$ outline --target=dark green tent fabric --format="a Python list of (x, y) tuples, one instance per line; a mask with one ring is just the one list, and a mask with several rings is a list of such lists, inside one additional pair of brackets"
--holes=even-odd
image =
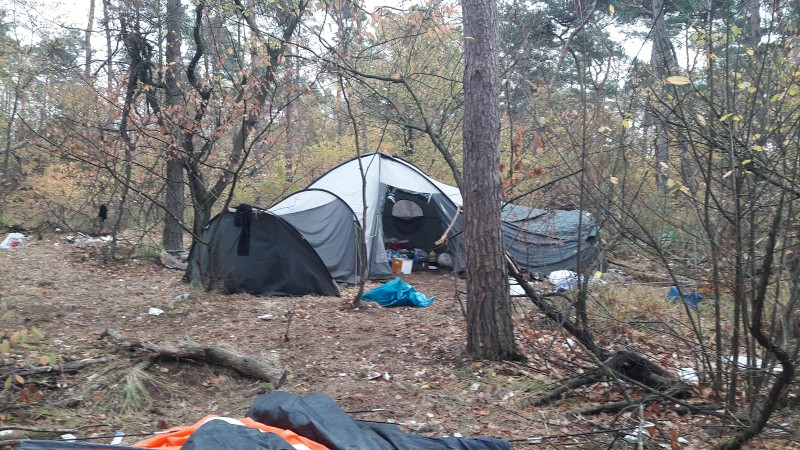
[(317, 253), (305, 239), (285, 220), (264, 210), (252, 209), (250, 220), (238, 221), (244, 225), (249, 224), (249, 231), (241, 226), (236, 226), (235, 213), (228, 211), (219, 214), (205, 227), (199, 241), (191, 249), (187, 271), (185, 277), (188, 281), (228, 293), (242, 292), (260, 296), (297, 296), (314, 294), (337, 297), (340, 293), (329, 272)]

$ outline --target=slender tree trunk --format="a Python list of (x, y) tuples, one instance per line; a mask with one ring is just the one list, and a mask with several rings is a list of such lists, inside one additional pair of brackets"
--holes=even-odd
[[(665, 18), (664, 0), (653, 0), (652, 4), (653, 22), (653, 42), (651, 58), (651, 67), (655, 80), (654, 84), (659, 85), (667, 76), (675, 61), (672, 45), (667, 34)], [(669, 164), (669, 146), (670, 142), (667, 132), (666, 119), (662, 114), (656, 113), (654, 118), (655, 124), (655, 165), (656, 183), (663, 193), (667, 192), (667, 177), (661, 164)], [(656, 92), (655, 95), (661, 95), (663, 92)]]
[(183, 249), (184, 187), (183, 171), (184, 167), (182, 152), (184, 137), (181, 124), (183, 115), (182, 106), (182, 94), (178, 78), (181, 59), (181, 36), (182, 8), (179, 0), (167, 0), (166, 25), (166, 60), (167, 68), (165, 76), (166, 103), (167, 109), (165, 120), (170, 124), (169, 128), (171, 132), (167, 153), (165, 209), (167, 213), (165, 217), (163, 239), (163, 245), (166, 250), (179, 250)]
[(106, 88), (107, 90), (107, 94), (110, 98), (113, 91), (113, 63), (112, 38), (110, 24), (109, 6), (110, 0), (103, 0), (103, 21), (106, 43), (106, 62), (107, 84)]
[(284, 156), (284, 177), (285, 181), (290, 182), (294, 181), (294, 166), (293, 162), (296, 154), (297, 149), (295, 131), (297, 115), (295, 105), (293, 99), (298, 95), (295, 91), (298, 87), (296, 72), (294, 65), (291, 61), (287, 61), (285, 69), (285, 73), (287, 88), (287, 93), (285, 99), (286, 134)]
[(513, 325), (500, 219), (499, 121), (499, 99), (500, 89), (498, 63), (499, 46), (497, 5), (495, 0), (462, 0), (465, 42), (464, 109), (463, 139), (464, 143), (464, 196), (467, 284), (467, 352), (472, 358), (500, 360), (514, 357), (517, 353), (513, 337)]
[(87, 81), (91, 78), (91, 66), (92, 56), (91, 35), (93, 31), (94, 20), (95, 0), (90, 0), (88, 21), (87, 28), (85, 32), (85, 61), (84, 76)]
[(8, 176), (9, 164), (9, 160), (12, 149), (13, 125), (15, 117), (16, 117), (19, 100), (19, 88), (16, 88), (13, 93), (14, 97), (11, 114), (8, 118), (6, 133), (6, 146), (3, 159), (3, 177)]

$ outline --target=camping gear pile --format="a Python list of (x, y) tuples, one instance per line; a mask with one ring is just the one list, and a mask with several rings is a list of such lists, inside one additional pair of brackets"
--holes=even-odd
[(510, 450), (510, 442), (489, 437), (467, 438), (446, 437), (433, 438), (406, 433), (393, 424), (352, 419), (332, 398), (320, 393), (314, 393), (304, 396), (279, 391), (259, 396), (242, 419), (221, 418), (209, 416), (190, 426), (177, 427), (136, 443), (132, 446), (107, 445), (79, 442), (30, 440), (21, 442), (21, 450), (36, 450), (101, 449), (130, 450), (145, 448), (196, 450), (235, 450), (252, 449), (275, 450), (343, 450), (347, 449), (396, 450), (424, 449), (429, 450)]
[[(381, 153), (371, 153), (345, 162), (330, 170), (304, 189), (290, 195), (267, 210), (242, 206), (236, 212), (226, 211), (212, 219), (191, 251), (186, 279), (207, 287), (216, 287), (226, 292), (246, 292), (258, 295), (338, 295), (335, 285), (352, 285), (358, 283), (365, 266), (368, 279), (385, 280), (393, 277), (391, 256), (400, 254), (411, 255), (419, 263), (431, 252), (450, 256), (452, 269), (460, 273), (465, 270), (462, 199), (458, 189), (433, 179), (408, 161)], [(586, 269), (601, 256), (597, 225), (592, 216), (585, 212), (540, 210), (509, 204), (502, 209), (505, 248), (522, 269), (530, 273), (549, 273), (555, 270), (575, 270), (579, 265)], [(359, 249), (363, 242), (366, 246), (363, 262)]]

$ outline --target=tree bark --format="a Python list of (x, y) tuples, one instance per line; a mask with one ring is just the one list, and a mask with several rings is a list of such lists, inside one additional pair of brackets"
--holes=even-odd
[(110, 16), (109, 12), (110, 0), (103, 0), (103, 22), (106, 44), (106, 68), (107, 78), (106, 83), (107, 95), (111, 97), (114, 85), (113, 54), (112, 41), (110, 23)]
[(463, 140), (464, 144), (464, 182), (463, 186), (465, 221), (467, 288), (467, 352), (472, 358), (499, 360), (516, 357), (508, 279), (505, 265), (500, 215), (499, 121), (499, 99), (500, 89), (498, 65), (499, 42), (497, 5), (495, 0), (465, 0), (462, 2), (465, 40), (464, 108)]
[(181, 58), (181, 36), (182, 8), (180, 0), (168, 0), (165, 20), (166, 24), (166, 71), (165, 75), (166, 111), (165, 122), (169, 123), (170, 137), (166, 154), (166, 172), (165, 207), (166, 211), (162, 244), (166, 250), (183, 250), (184, 189), (182, 144), (184, 140), (182, 123), (183, 109), (182, 91), (178, 81)]
[[(664, 0), (654, 0), (652, 4), (653, 22), (653, 42), (651, 58), (651, 66), (655, 84), (659, 86), (667, 76), (671, 67), (675, 66), (674, 50), (667, 34)], [(656, 183), (663, 193), (667, 193), (667, 182), (668, 176), (661, 165), (669, 163), (669, 146), (670, 142), (665, 117), (661, 114), (655, 113), (655, 165)], [(658, 92), (654, 95), (662, 95), (662, 92)]]
[(18, 87), (14, 89), (14, 97), (11, 114), (9, 114), (6, 132), (6, 143), (3, 161), (3, 175), (7, 177), (9, 169), (9, 158), (11, 154), (13, 131), (14, 118), (16, 117), (19, 100), (19, 95), (20, 89)]
[(91, 77), (92, 46), (91, 45), (91, 35), (93, 31), (94, 20), (95, 0), (90, 0), (89, 7), (87, 28), (85, 32), (85, 61), (84, 76), (88, 84)]

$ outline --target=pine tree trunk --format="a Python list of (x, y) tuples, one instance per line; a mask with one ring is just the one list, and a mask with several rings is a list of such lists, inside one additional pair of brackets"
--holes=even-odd
[(88, 15), (89, 13), (87, 28), (85, 32), (85, 61), (84, 76), (87, 82), (90, 80), (92, 72), (91, 68), (92, 56), (91, 36), (93, 31), (95, 3), (95, 0), (90, 0), (89, 8)]
[(178, 82), (181, 54), (181, 35), (182, 7), (179, 0), (168, 0), (166, 18), (166, 58), (167, 68), (165, 76), (166, 104), (167, 116), (164, 120), (172, 123), (172, 129), (171, 141), (167, 150), (165, 216), (163, 240), (163, 245), (166, 250), (183, 250), (183, 233), (182, 224), (184, 220), (184, 186), (182, 148), (183, 137), (181, 127), (177, 126), (177, 122), (181, 121), (182, 111), (182, 93)]
[(462, 4), (465, 36), (464, 111), (463, 139), (464, 143), (464, 187), (467, 287), (467, 321), (468, 331), (467, 352), (472, 358), (499, 360), (516, 356), (507, 271), (505, 264), (500, 216), (499, 121), (499, 95), (500, 91), (498, 65), (499, 38), (498, 33), (498, 14), (495, 0), (464, 0)]

